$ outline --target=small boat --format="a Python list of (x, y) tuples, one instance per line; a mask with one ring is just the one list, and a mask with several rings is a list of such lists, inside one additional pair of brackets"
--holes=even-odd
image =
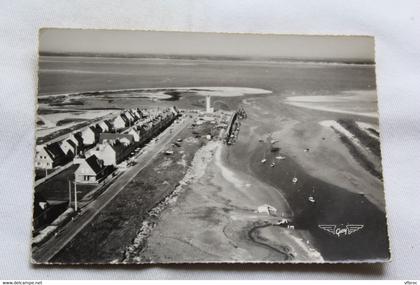
[(294, 184), (297, 183), (298, 180), (297, 177), (293, 177), (292, 181)]
[(262, 165), (263, 164), (268, 160), (264, 158), (264, 159), (261, 160)]
[(311, 203), (315, 203), (315, 200), (313, 196), (309, 196), (308, 199)]

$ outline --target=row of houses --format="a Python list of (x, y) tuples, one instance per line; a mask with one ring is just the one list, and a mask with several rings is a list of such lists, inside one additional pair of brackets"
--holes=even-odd
[(108, 169), (113, 169), (122, 162), (138, 147), (165, 128), (175, 119), (178, 114), (176, 109), (166, 109), (160, 113), (130, 127), (123, 132), (107, 133), (108, 132), (100, 133), (98, 144), (93, 148), (86, 152), (86, 158), (79, 158), (75, 159), (74, 163), (79, 165), (75, 172), (75, 181), (78, 183), (98, 183), (111, 173)]
[(74, 157), (87, 149), (91, 148), (99, 142), (100, 133), (111, 133), (123, 131), (141, 121), (146, 121), (151, 111), (145, 110), (135, 109), (125, 110), (113, 119), (107, 119), (91, 125), (79, 131), (69, 134), (68, 137), (60, 141), (36, 146), (35, 167), (43, 169), (52, 169), (58, 166), (66, 164)]
[[(45, 145), (37, 145), (36, 167), (41, 167), (51, 169), (63, 164), (72, 163), (78, 167), (68, 178), (79, 184), (95, 184), (99, 183), (109, 176), (133, 151), (170, 124), (178, 115), (177, 109), (171, 108), (162, 111), (146, 110), (141, 110), (141, 113), (135, 112), (140, 110), (125, 111), (111, 120), (104, 120), (75, 133), (68, 135), (65, 139)], [(68, 208), (68, 202), (49, 204), (48, 199), (36, 190), (34, 202), (34, 234), (45, 226), (49, 224)], [(93, 132), (87, 131), (89, 128)]]

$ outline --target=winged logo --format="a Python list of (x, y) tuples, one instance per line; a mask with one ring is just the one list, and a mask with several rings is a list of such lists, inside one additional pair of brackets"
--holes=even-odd
[(357, 231), (361, 230), (364, 226), (365, 225), (352, 224), (342, 225), (328, 224), (324, 224), (322, 225), (318, 225), (318, 227), (340, 238), (340, 237), (350, 235)]

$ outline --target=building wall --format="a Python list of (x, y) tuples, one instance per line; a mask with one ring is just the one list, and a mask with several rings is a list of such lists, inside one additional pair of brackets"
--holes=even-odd
[(128, 134), (132, 135), (134, 139), (135, 142), (139, 142), (140, 140), (140, 136), (138, 132), (132, 129), (131, 129), (129, 133)]
[(95, 175), (91, 175), (79, 174), (80, 173), (76, 174), (75, 172), (75, 181), (78, 183), (97, 183), (98, 181), (96, 176)]
[(105, 166), (112, 165), (114, 165), (114, 167), (117, 163), (117, 156), (115, 152), (112, 148), (111, 146), (107, 145), (106, 146), (98, 150), (95, 150), (91, 151), (91, 154), (93, 154), (103, 161)]
[(80, 165), (77, 169), (74, 174), (75, 176), (75, 181), (78, 183), (96, 183), (99, 178), (91, 169), (90, 167), (84, 159), (82, 159), (79, 161)]
[(35, 167), (38, 168), (47, 169), (51, 169), (55, 167), (53, 160), (50, 157), (43, 148), (39, 150), (37, 150), (35, 160)]

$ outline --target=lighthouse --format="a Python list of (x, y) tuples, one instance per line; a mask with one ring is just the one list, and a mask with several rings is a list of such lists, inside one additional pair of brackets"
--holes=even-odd
[(213, 113), (214, 109), (211, 106), (211, 97), (212, 96), (208, 95), (206, 97), (206, 112), (209, 113)]

